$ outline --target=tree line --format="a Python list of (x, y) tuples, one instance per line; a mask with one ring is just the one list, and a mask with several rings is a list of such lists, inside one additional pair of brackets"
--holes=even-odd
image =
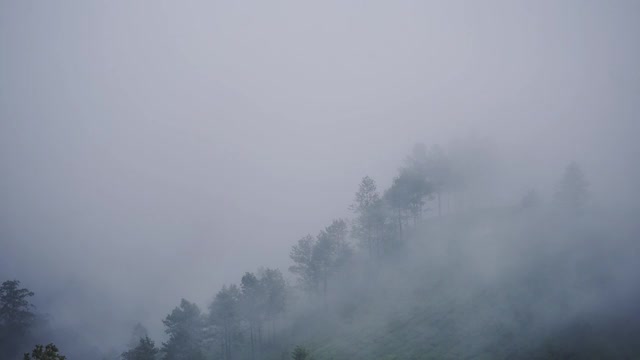
[[(430, 210), (437, 218), (452, 210), (450, 204), (445, 205), (471, 181), (452, 156), (437, 145), (431, 148), (418, 144), (413, 149), (387, 189), (380, 191), (374, 179), (364, 176), (359, 184), (350, 209), (353, 213), (353, 219), (335, 219), (315, 236), (305, 235), (292, 246), (289, 254), (292, 264), (288, 269), (296, 278), (296, 286), (289, 286), (280, 270), (267, 268), (254, 273), (249, 271), (241, 277), (239, 284), (223, 285), (204, 312), (196, 304), (184, 299), (163, 320), (167, 340), (158, 346), (148, 337), (143, 329), (138, 329), (130, 349), (121, 354), (121, 360), (243, 359), (260, 360), (264, 352), (273, 350), (277, 342), (278, 325), (290, 305), (291, 293), (298, 292), (310, 297), (323, 299), (326, 308), (332, 280), (346, 270), (355, 256), (363, 256), (378, 262), (402, 247), (412, 229), (417, 226)], [(38, 319), (29, 300), (35, 293), (20, 287), (20, 281), (4, 281), (0, 290), (0, 358), (13, 359), (23, 351), (29, 340), (29, 332)], [(586, 207), (588, 182), (579, 166), (572, 162), (566, 169), (555, 194), (555, 202), (558, 207), (579, 213)], [(29, 354), (24, 354), (24, 359), (65, 359), (51, 343), (46, 347), (39, 345)], [(523, 197), (521, 207), (535, 206), (538, 195), (532, 190)], [(290, 355), (295, 359), (309, 358), (309, 350), (297, 346)]]

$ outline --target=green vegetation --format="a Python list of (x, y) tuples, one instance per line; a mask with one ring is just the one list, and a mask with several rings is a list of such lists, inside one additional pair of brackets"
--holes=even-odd
[(57, 347), (53, 344), (49, 344), (45, 347), (42, 345), (36, 345), (34, 349), (31, 354), (25, 352), (23, 359), (26, 360), (64, 360), (67, 358), (64, 356), (59, 354)]
[[(358, 186), (351, 207), (354, 219), (335, 219), (315, 236), (305, 235), (292, 246), (290, 271), (297, 283), (289, 285), (279, 269), (264, 268), (257, 272), (246, 272), (237, 283), (221, 287), (204, 313), (196, 304), (184, 299), (163, 320), (167, 338), (158, 349), (141, 324), (136, 326), (131, 347), (120, 355), (121, 360), (242, 359), (345, 359), (494, 359), (498, 358), (545, 359), (633, 358), (640, 355), (638, 322), (625, 322), (623, 314), (638, 314), (634, 294), (619, 294), (628, 284), (615, 276), (616, 261), (632, 256), (615, 249), (637, 249), (637, 245), (603, 247), (603, 239), (618, 245), (627, 240), (611, 235), (611, 223), (622, 227), (634, 224), (612, 214), (599, 213), (589, 207), (588, 181), (576, 163), (568, 165), (552, 201), (545, 205), (537, 191), (529, 191), (512, 206), (497, 208), (470, 205), (466, 198), (473, 191), (478, 172), (472, 171), (442, 148), (417, 145), (387, 189), (380, 192), (375, 181), (366, 175)], [(28, 300), (34, 294), (16, 281), (6, 281), (0, 289), (3, 358), (11, 359), (31, 341), (29, 335), (36, 317)], [(24, 359), (64, 359), (52, 344), (44, 348), (40, 345)]]

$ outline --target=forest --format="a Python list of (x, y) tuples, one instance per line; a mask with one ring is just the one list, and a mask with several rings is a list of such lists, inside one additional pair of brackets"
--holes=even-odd
[[(219, 289), (205, 309), (184, 298), (163, 320), (165, 339), (151, 339), (143, 323), (133, 327), (130, 344), (122, 344), (122, 351), (112, 354), (76, 353), (68, 359), (146, 360), (215, 359), (225, 360), (312, 359), (452, 359), (469, 358), (570, 359), (635, 358), (640, 356), (639, 294), (636, 279), (627, 277), (638, 250), (636, 220), (621, 209), (606, 212), (593, 201), (587, 177), (578, 164), (572, 161), (557, 178), (554, 194), (541, 194), (531, 188), (508, 206), (488, 207), (472, 196), (489, 175), (472, 167), (490, 157), (477, 149), (467, 152), (416, 143), (387, 189), (379, 189), (375, 180), (365, 175), (353, 195), (350, 218), (335, 218), (315, 235), (306, 234), (291, 245), (289, 269), (261, 267), (246, 272), (236, 283), (230, 283)], [(4, 359), (64, 359), (79, 348), (57, 335), (47, 323), (47, 315), (39, 313), (29, 302), (36, 294), (17, 280), (5, 280), (0, 289), (0, 355)]]
[(140, 0), (0, 0), (0, 360), (553, 360), (640, 359), (640, 67), (640, 0), (458, 0), (332, 0), (310, 1), (288, 0)]

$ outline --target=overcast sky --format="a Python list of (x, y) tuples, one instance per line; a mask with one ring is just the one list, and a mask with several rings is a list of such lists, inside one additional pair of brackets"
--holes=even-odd
[[(221, 285), (263, 265), (287, 268), (289, 247), (301, 236), (316, 232), (336, 217), (344, 216), (361, 177), (369, 174), (385, 187), (415, 141), (443, 144), (470, 137), (491, 139), (504, 165), (523, 181), (512, 186), (515, 193), (527, 187), (549, 188), (570, 160), (581, 162), (595, 190), (618, 202), (640, 181), (637, 169), (640, 99), (640, 2), (634, 1), (316, 1), (57, 1), (0, 1), (0, 280), (18, 278), (40, 296), (37, 301), (59, 321), (86, 326), (95, 337), (138, 321), (159, 329), (161, 319), (183, 296), (205, 306)], [(102, 326), (92, 314), (108, 315), (108, 326)]]

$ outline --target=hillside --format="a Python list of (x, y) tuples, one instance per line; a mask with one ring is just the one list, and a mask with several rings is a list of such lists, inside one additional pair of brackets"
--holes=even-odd
[(630, 263), (630, 253), (621, 253), (614, 249), (639, 249), (626, 246), (631, 239), (612, 236), (608, 228), (612, 223), (601, 215), (590, 214), (579, 218), (566, 218), (561, 221), (542, 210), (513, 208), (469, 213), (429, 219), (423, 223), (409, 241), (408, 249), (380, 269), (375, 280), (379, 284), (363, 290), (348, 316), (340, 315), (351, 301), (343, 300), (333, 308), (317, 313), (315, 318), (304, 318), (292, 332), (296, 340), (310, 347), (314, 359), (566, 359), (634, 358), (639, 356), (640, 317), (629, 318), (627, 314), (640, 314), (639, 297), (628, 293), (628, 280), (620, 275)]

